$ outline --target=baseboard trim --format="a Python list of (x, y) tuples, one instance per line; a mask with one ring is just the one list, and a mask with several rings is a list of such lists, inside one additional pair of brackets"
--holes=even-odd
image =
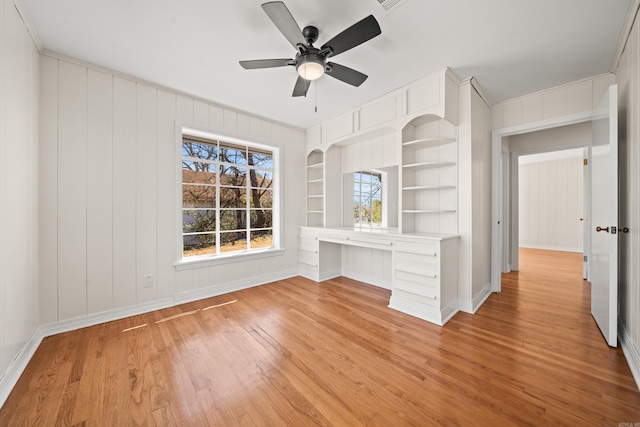
[(622, 322), (619, 322), (618, 335), (620, 344), (638, 389), (640, 391), (640, 352), (637, 346), (635, 346)]
[(280, 280), (284, 280), (299, 275), (298, 269), (292, 269), (264, 275), (258, 276), (221, 285), (216, 285), (191, 291), (179, 293), (174, 296), (175, 305), (182, 304), (221, 295), (261, 285)]
[(42, 333), (39, 326), (26, 342), (0, 378), (0, 407), (2, 407), (31, 359), (45, 336)]
[(450, 306), (444, 307), (441, 311), (407, 299), (392, 295), (388, 307), (393, 309), (427, 321), (442, 327), (448, 321), (459, 311), (457, 307)]
[(472, 314), (475, 314), (478, 309), (484, 304), (491, 294), (491, 284), (487, 283), (473, 299)]
[(491, 293), (491, 284), (487, 283), (475, 296), (472, 300), (465, 299), (465, 300), (458, 299), (457, 303), (459, 310), (470, 314), (474, 314), (484, 303), (489, 297)]
[(335, 270), (331, 270), (320, 273), (318, 282), (321, 282), (339, 277), (343, 274), (342, 273), (339, 269), (333, 269)]

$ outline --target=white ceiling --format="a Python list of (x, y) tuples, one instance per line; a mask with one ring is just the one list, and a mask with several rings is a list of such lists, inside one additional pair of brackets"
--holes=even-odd
[(449, 67), (460, 78), (476, 77), (492, 103), (610, 71), (620, 35), (631, 0), (406, 0), (388, 14), (375, 0), (285, 0), (286, 4), (300, 26), (315, 25), (320, 29), (319, 46), (346, 28), (370, 14), (376, 17), (382, 29), (381, 35), (337, 57), (333, 61), (370, 75), (363, 85), (356, 88), (327, 76), (322, 77), (309, 91), (307, 98), (291, 98), (297, 74), (293, 67), (244, 71), (238, 60), (294, 57), (295, 51), (260, 7), (262, 0), (41, 0), (22, 0), (45, 49), (121, 72), (225, 105), (302, 128), (306, 128), (341, 114), (430, 73)]

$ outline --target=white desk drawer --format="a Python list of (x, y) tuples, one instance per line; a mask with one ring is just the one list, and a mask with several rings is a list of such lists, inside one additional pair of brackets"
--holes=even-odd
[(435, 256), (416, 253), (399, 252), (397, 251), (395, 255), (395, 263), (394, 268), (397, 270), (402, 270), (432, 277), (436, 277), (439, 272), (439, 259)]
[(298, 261), (302, 264), (313, 267), (318, 267), (318, 258), (319, 260), (318, 254), (313, 252), (303, 251), (302, 250), (298, 252), (299, 256)]
[(401, 252), (416, 253), (435, 256), (439, 255), (439, 245), (437, 241), (427, 240), (419, 242), (415, 241), (410, 241), (396, 240), (396, 250)]
[(394, 273), (394, 277), (395, 279), (413, 283), (420, 285), (439, 286), (440, 281), (437, 274), (435, 273), (420, 274), (418, 273), (396, 269)]
[(299, 241), (299, 249), (302, 251), (318, 253), (319, 245), (319, 243), (317, 239), (300, 236)]

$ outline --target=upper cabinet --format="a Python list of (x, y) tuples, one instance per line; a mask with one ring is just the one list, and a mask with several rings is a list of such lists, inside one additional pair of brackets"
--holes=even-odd
[(424, 233), (457, 234), (458, 230), (458, 113), (459, 101), (459, 80), (450, 70), (444, 69), (340, 116), (327, 121), (307, 131), (307, 225), (322, 227), (348, 226), (353, 210), (347, 177), (357, 171), (392, 171), (383, 191), (386, 196), (387, 217), (390, 221), (388, 227), (398, 227), (402, 233)]
[(347, 144), (378, 136), (387, 133), (391, 130), (402, 130), (406, 124), (417, 118), (430, 115), (442, 118), (453, 124), (458, 124), (458, 88), (461, 81), (448, 69), (444, 69), (406, 86), (402, 87), (359, 108), (309, 129), (307, 133), (307, 154), (316, 149), (325, 151), (334, 144)]

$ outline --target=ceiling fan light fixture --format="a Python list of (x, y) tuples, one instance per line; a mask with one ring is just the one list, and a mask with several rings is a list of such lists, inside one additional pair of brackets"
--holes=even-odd
[(300, 77), (304, 79), (309, 81), (318, 79), (323, 75), (325, 71), (325, 67), (323, 63), (315, 62), (313, 61), (301, 62), (297, 67), (297, 71)]

